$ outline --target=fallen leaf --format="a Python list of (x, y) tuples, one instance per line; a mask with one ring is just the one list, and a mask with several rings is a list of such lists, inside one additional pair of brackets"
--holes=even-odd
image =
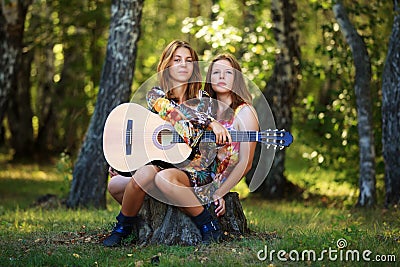
[(140, 267), (144, 265), (144, 263), (141, 259), (140, 261), (136, 261), (135, 263), (135, 267)]

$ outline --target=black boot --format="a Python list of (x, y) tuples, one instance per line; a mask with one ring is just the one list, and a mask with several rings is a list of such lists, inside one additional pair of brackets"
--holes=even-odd
[(214, 220), (213, 220), (206, 224), (203, 224), (200, 230), (202, 235), (202, 241), (204, 244), (208, 244), (212, 242), (217, 242), (217, 243), (221, 242), (223, 238), (223, 234), (222, 232), (219, 224), (218, 221)]
[(122, 242), (122, 240), (128, 237), (132, 232), (134, 227), (138, 224), (140, 220), (138, 216), (134, 216), (130, 217), (124, 215), (120, 212), (118, 216), (116, 217), (117, 221), (116, 225), (115, 226), (112, 231), (111, 235), (108, 237), (103, 241), (103, 245), (107, 247), (111, 247), (120, 246)]
[(214, 220), (211, 215), (208, 211), (207, 209), (204, 209), (202, 213), (197, 216), (193, 217), (192, 216), (192, 220), (200, 230), (202, 237), (202, 243), (204, 244), (208, 244), (212, 242), (218, 242), (222, 241), (223, 234), (221, 230), (220, 226), (217, 220)]

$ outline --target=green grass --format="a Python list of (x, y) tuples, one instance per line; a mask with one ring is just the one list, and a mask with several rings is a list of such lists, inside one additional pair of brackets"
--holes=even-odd
[[(371, 256), (395, 254), (397, 262), (389, 262), (378, 264), (378, 266), (400, 266), (400, 212), (396, 210), (385, 210), (379, 207), (371, 210), (353, 208), (357, 192), (351, 185), (340, 183), (335, 184), (335, 174), (323, 169), (320, 173), (306, 171), (298, 166), (288, 166), (287, 173), (289, 179), (303, 186), (309, 186), (303, 195), (303, 199), (295, 201), (265, 201), (251, 195), (241, 201), (252, 233), (240, 240), (214, 244), (208, 247), (198, 246), (193, 247), (156, 245), (143, 247), (132, 245), (112, 249), (103, 247), (100, 242), (110, 228), (119, 209), (118, 205), (109, 198), (107, 210), (67, 210), (59, 202), (60, 197), (41, 205), (33, 205), (38, 198), (46, 194), (65, 196), (67, 191), (65, 175), (52, 165), (45, 166), (34, 164), (11, 164), (5, 165), (1, 162), (0, 174), (0, 266), (153, 266), (152, 261), (159, 259), (158, 266), (334, 266), (376, 266), (377, 262), (329, 260), (326, 254), (323, 261), (311, 261), (285, 262), (278, 259), (278, 250), (287, 251), (286, 256), (295, 256), (295, 252), (314, 250), (319, 258), (321, 250), (337, 249), (337, 240), (344, 238), (348, 246), (341, 251), (356, 250), (360, 251), (367, 250), (372, 251)], [(260, 261), (257, 257), (258, 252), (262, 257), (266, 247), (268, 254), (274, 252), (272, 260)], [(246, 191), (242, 183), (238, 190)]]

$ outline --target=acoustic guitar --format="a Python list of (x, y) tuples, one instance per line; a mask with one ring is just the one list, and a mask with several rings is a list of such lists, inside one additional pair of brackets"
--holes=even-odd
[[(125, 103), (114, 108), (108, 116), (104, 127), (103, 138), (103, 150), (106, 160), (111, 167), (120, 172), (128, 172), (136, 170), (142, 166), (154, 160), (159, 160), (173, 164), (177, 164), (183, 162), (190, 156), (192, 149), (173, 128), (172, 124), (160, 118), (158, 114), (153, 113), (139, 104), (131, 103)], [(233, 142), (260, 142), (275, 149), (282, 149), (289, 146), (293, 142), (293, 137), (289, 132), (282, 130), (248, 131), (233, 131), (229, 131)], [(215, 134), (211, 131), (205, 131), (199, 141), (202, 142), (215, 142)]]

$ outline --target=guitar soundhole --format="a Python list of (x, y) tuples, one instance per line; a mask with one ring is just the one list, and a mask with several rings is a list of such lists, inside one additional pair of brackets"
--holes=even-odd
[(171, 144), (173, 136), (171, 131), (166, 129), (164, 129), (159, 132), (157, 136), (157, 140), (162, 147), (163, 145), (163, 147)]
[(159, 127), (158, 127), (154, 133), (153, 137), (153, 141), (156, 147), (160, 149), (168, 149), (172, 147), (174, 145), (173, 140), (173, 127), (169, 125), (164, 125)]

